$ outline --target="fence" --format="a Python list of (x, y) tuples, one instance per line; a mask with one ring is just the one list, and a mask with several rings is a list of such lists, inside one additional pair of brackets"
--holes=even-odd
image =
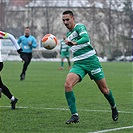
[[(19, 6), (15, 6), (18, 1), (12, 0), (14, 2), (14, 6), (11, 1), (5, 0), (1, 0), (0, 5), (0, 11), (1, 19), (0, 26), (1, 30), (10, 32), (17, 38), (23, 34), (24, 28), (26, 26), (30, 26), (32, 30), (32, 34), (37, 38), (38, 44), (41, 39), (45, 34), (50, 33), (54, 34), (59, 40), (62, 38), (62, 34), (66, 33), (67, 31), (62, 22), (61, 14), (64, 10), (69, 9), (74, 11), (75, 17), (76, 22), (81, 22), (86, 25), (90, 35), (92, 43), (96, 50), (99, 56), (106, 56), (109, 58), (113, 58), (114, 56), (127, 55), (125, 54), (131, 55), (131, 51), (132, 47), (131, 42), (131, 25), (132, 21), (131, 16), (131, 5), (128, 1), (126, 6), (121, 2), (114, 0), (115, 1), (110, 0), (106, 2), (102, 0), (99, 1), (95, 0), (90, 4), (88, 0), (78, 1), (76, 5), (76, 0), (71, 1), (71, 0), (62, 1), (60, 0), (56, 1), (38, 0), (27, 0), (23, 1), (19, 0), (20, 3)], [(63, 5), (61, 4), (63, 1)]]

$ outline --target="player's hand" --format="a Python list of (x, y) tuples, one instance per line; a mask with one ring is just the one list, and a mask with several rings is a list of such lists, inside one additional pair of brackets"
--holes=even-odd
[(72, 42), (72, 41), (65, 40), (65, 41), (68, 46), (72, 46), (76, 45), (76, 42)]
[(21, 48), (16, 51), (20, 54), (21, 54), (22, 50), (22, 48)]
[(73, 46), (74, 45), (73, 42), (67, 42), (68, 47), (69, 46)]
[(31, 47), (32, 43), (33, 42), (28, 42)]

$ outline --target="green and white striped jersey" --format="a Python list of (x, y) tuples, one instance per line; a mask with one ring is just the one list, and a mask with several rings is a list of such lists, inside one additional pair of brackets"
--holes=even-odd
[(67, 45), (64, 41), (65, 40), (61, 40), (60, 43), (60, 52), (64, 52), (69, 51), (70, 46)]
[(69, 31), (67, 34), (67, 39), (74, 42), (77, 42), (77, 45), (72, 46), (71, 49), (71, 50), (73, 54), (73, 61), (76, 61), (86, 59), (96, 54), (96, 53), (91, 44), (89, 35), (88, 34), (87, 30), (84, 24), (78, 23), (77, 23), (72, 31)]

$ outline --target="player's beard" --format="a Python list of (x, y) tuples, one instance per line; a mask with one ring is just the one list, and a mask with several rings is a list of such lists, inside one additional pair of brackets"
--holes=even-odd
[(70, 24), (65, 24), (66, 28), (68, 28), (70, 30), (71, 29), (69, 25)]

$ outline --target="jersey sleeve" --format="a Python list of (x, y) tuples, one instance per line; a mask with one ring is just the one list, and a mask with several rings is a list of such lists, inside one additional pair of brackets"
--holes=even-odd
[(90, 41), (88, 33), (86, 27), (84, 25), (81, 25), (77, 26), (76, 30), (78, 33), (80, 37), (76, 42), (78, 43), (76, 44), (81, 44), (86, 43)]
[(33, 36), (32, 43), (32, 47), (35, 48), (37, 47), (37, 43), (35, 38)]
[(16, 50), (20, 49), (20, 47), (17, 42), (17, 41), (13, 35), (9, 33), (7, 33), (7, 37), (11, 40), (14, 45), (16, 49)]
[(20, 49), (20, 48), (15, 38), (12, 34), (6, 32), (0, 31), (0, 38), (3, 39), (10, 39), (15, 46), (16, 50)]
[(19, 45), (20, 47), (21, 41), (21, 37), (19, 37), (17, 42)]

